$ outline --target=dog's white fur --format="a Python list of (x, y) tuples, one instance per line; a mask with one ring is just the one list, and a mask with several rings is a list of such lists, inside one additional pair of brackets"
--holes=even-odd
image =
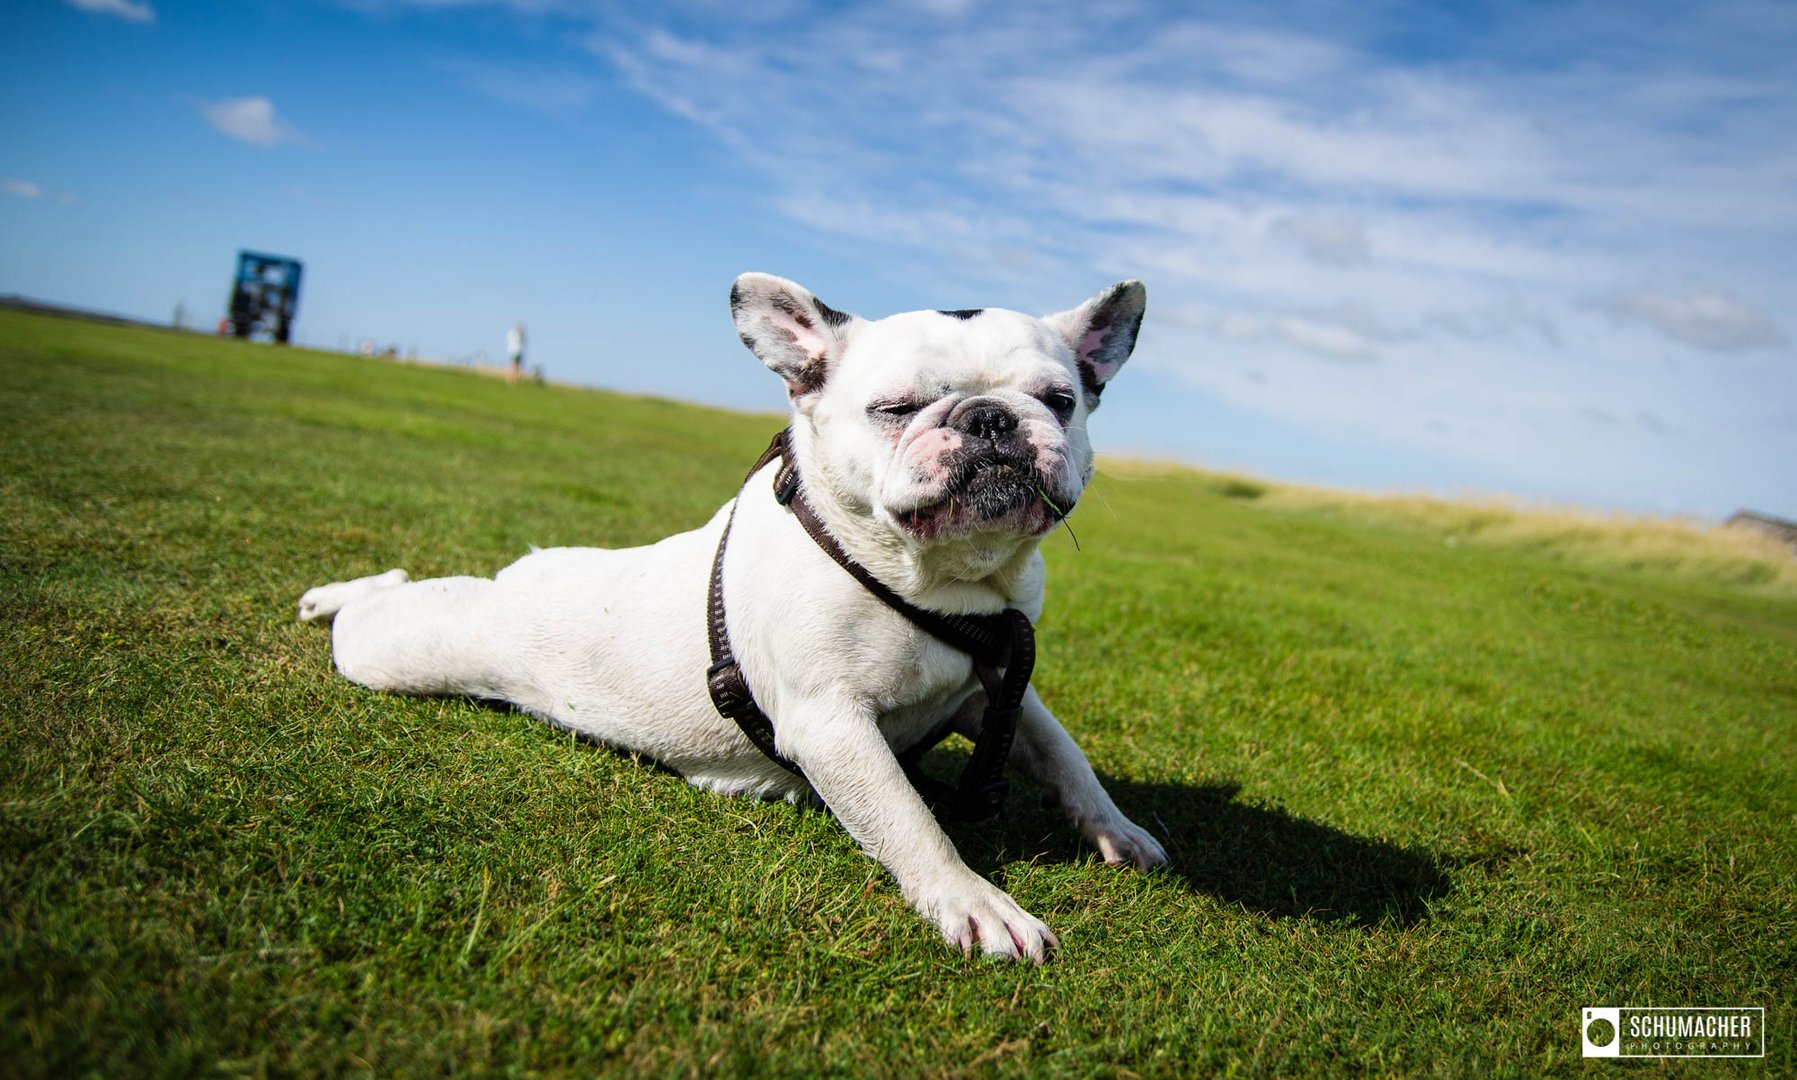
[[(1075, 309), (1044, 320), (993, 308), (972, 316), (916, 311), (873, 322), (838, 314), (792, 281), (747, 273), (732, 291), (733, 314), (745, 344), (786, 380), (793, 400), (792, 440), (808, 499), (849, 554), (908, 600), (929, 610), (987, 613), (1014, 606), (1036, 620), (1043, 605), (1044, 568), (1037, 542), (1081, 492), (1092, 470), (1085, 418), (1133, 345), (1146, 294), (1138, 282), (1122, 282)], [(335, 665), (350, 680), (379, 690), (499, 699), (616, 747), (646, 754), (699, 785), (730, 794), (800, 799), (806, 783), (770, 761), (714, 709), (707, 693), (706, 595), (711, 561), (731, 507), (727, 504), (704, 526), (642, 548), (537, 550), (489, 579), (462, 577), (410, 582), (404, 570), (313, 588), (299, 602), (300, 619), (333, 618)], [(723, 576), (732, 646), (758, 702), (774, 723), (777, 744), (858, 842), (894, 875), (908, 901), (959, 948), (1040, 962), (1056, 940), (1050, 929), (965, 865), (894, 757), (947, 717), (968, 736), (976, 735), (985, 699), (968, 657), (918, 630), (836, 566), (774, 498), (766, 469), (737, 498)], [(1147, 869), (1166, 860), (1161, 844), (1118, 811), (1081, 752), (1031, 688), (1009, 762), (1038, 783), (1109, 863)], [(978, 409), (1015, 419), (1014, 433), (982, 429)], [(1014, 465), (1034, 491), (1003, 478)]]

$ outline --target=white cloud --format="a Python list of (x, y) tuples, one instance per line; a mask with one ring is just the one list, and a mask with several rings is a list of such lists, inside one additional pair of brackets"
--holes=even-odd
[(155, 13), (150, 4), (136, 0), (66, 0), (69, 4), (84, 11), (116, 17), (130, 22), (149, 24), (155, 21)]
[(1270, 316), (1241, 311), (1212, 310), (1199, 307), (1174, 307), (1170, 309), (1157, 308), (1158, 317), (1231, 343), (1254, 342), (1262, 346), (1285, 345), (1327, 360), (1361, 363), (1378, 361), (1380, 354), (1374, 342), (1401, 340), (1402, 335), (1393, 334), (1364, 313), (1344, 312), (1334, 315), (1283, 313)]
[(261, 146), (270, 146), (286, 142), (303, 143), (304, 137), (279, 117), (272, 102), (266, 97), (256, 96), (246, 98), (228, 99), (201, 104), (200, 109), (202, 115), (214, 128), (233, 139)]
[(1279, 319), (1274, 325), (1275, 332), (1289, 343), (1307, 351), (1333, 359), (1348, 361), (1369, 361), (1378, 359), (1377, 352), (1361, 333), (1343, 325), (1318, 321), (1311, 319), (1290, 316)]
[(1517, 338), (1558, 348), (1563, 343), (1558, 323), (1537, 304), (1523, 302), (1513, 294), (1479, 306), (1458, 310), (1444, 310), (1429, 312), (1423, 320), (1429, 329), (1474, 341)]
[(1371, 256), (1371, 248), (1363, 225), (1357, 219), (1308, 216), (1301, 215), (1282, 218), (1272, 226), (1275, 234), (1289, 237), (1296, 241), (1309, 259), (1324, 266), (1343, 267), (1366, 262)]
[[(817, 189), (903, 217), (931, 211), (980, 220), (996, 232), (1032, 231), (1043, 250), (1157, 251), (1165, 265), (1213, 266), (1215, 279), (1294, 282), (1289, 299), (1316, 307), (1378, 280), (1381, 303), (1394, 298), (1414, 316), (1475, 301), (1488, 309), (1518, 294), (1537, 309), (1570, 303), (1622, 274), (1639, 254), (1681, 246), (1689, 229), (1738, 229), (1766, 216), (1789, 234), (1789, 140), (1769, 139), (1797, 102), (1793, 88), (1744, 68), (1721, 77), (1667, 66), (1662, 56), (1558, 68), (1545, 64), (1411, 67), (1317, 34), (1180, 19), (1131, 24), (1127, 6), (1068, 9), (1037, 5), (996, 10), (951, 32), (883, 5), (809, 17), (766, 35), (727, 23), (679, 32), (658, 26), (598, 33), (594, 48), (651, 99), (715, 132), (787, 189), (788, 206)], [(1721, 99), (1743, 139), (1691, 120)], [(1280, 244), (1318, 265), (1295, 276)]]
[(1283, 184), (1359, 197), (1371, 194), (1450, 198), (1502, 198), (1559, 187), (1549, 146), (1531, 119), (1493, 108), (1474, 93), (1348, 70), (1341, 76), (1360, 79), (1374, 99), (1358, 110), (1336, 111), (1294, 94), (1147, 84), (1126, 75), (1101, 78), (1018, 78), (1010, 91), (1013, 110), (1036, 117), (1064, 134), (1066, 148), (1092, 162), (1127, 162), (1138, 181), (1240, 185), (1251, 190), (1258, 180), (1277, 178)]
[(0, 177), (0, 194), (27, 199), (49, 199), (61, 204), (68, 205), (78, 202), (76, 196), (68, 192), (49, 192), (34, 182), (10, 177)]
[(959, 17), (965, 15), (978, 5), (981, 0), (910, 0), (919, 8), (932, 14), (944, 17)]
[(1737, 299), (1709, 289), (1694, 289), (1678, 294), (1662, 294), (1643, 291), (1630, 292), (1614, 298), (1605, 305), (1618, 319), (1646, 324), (1669, 338), (1698, 349), (1714, 352), (1734, 352), (1781, 346), (1788, 340), (1767, 313)]
[(515, 65), (509, 66), (462, 59), (442, 61), (440, 66), (454, 75), (472, 91), (492, 99), (545, 112), (566, 112), (581, 109), (592, 101), (600, 88), (597, 80), (576, 72)]

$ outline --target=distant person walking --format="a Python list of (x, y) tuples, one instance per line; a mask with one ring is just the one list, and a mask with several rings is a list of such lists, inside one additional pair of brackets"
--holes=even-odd
[(526, 339), (524, 323), (516, 322), (507, 333), (507, 352), (509, 360), (509, 381), (515, 383), (520, 380)]

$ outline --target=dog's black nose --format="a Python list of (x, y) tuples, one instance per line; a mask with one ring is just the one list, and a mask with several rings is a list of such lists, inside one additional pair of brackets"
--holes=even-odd
[(975, 402), (964, 407), (953, 416), (951, 426), (960, 432), (989, 440), (994, 440), (1015, 430), (1018, 426), (1018, 418), (1007, 407), (996, 402)]

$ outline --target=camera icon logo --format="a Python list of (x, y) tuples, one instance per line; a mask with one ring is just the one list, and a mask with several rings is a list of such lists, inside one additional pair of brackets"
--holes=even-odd
[(1621, 1035), (1619, 1007), (1588, 1007), (1582, 1010), (1581, 1037), (1584, 1057), (1620, 1057)]

